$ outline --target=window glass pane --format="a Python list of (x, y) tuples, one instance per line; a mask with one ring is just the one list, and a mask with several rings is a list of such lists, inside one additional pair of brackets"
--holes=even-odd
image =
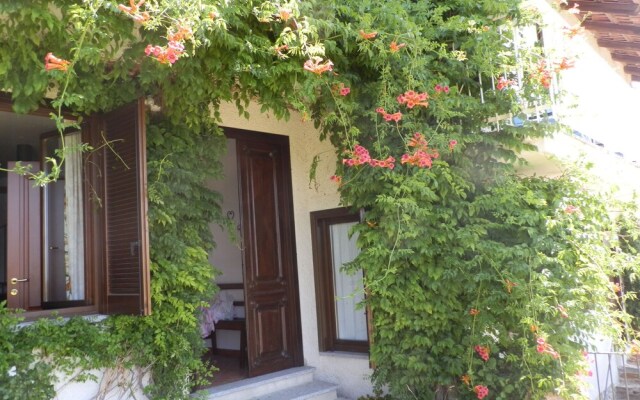
[(363, 301), (364, 294), (362, 282), (363, 275), (361, 270), (352, 275), (345, 273), (341, 270), (343, 265), (355, 259), (359, 251), (356, 245), (357, 239), (357, 233), (349, 238), (349, 232), (356, 222), (336, 224), (330, 225), (330, 234), (332, 254), (332, 266), (333, 270), (336, 314), (337, 338), (344, 340), (352, 340), (367, 341), (367, 328), (365, 310), (356, 306)]
[[(83, 197), (82, 186), (82, 153), (78, 151), (71, 151), (66, 155), (62, 173), (58, 181), (45, 185), (44, 190), (43, 208), (44, 214), (44, 232), (43, 251), (44, 257), (43, 282), (43, 302), (60, 302), (85, 299), (84, 238)], [(58, 137), (43, 139), (45, 157), (55, 157), (55, 151), (60, 145)], [(70, 149), (81, 145), (81, 136), (79, 132), (65, 135), (65, 146)]]

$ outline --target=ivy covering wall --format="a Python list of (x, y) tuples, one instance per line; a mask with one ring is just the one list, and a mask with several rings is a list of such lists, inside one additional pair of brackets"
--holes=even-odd
[(535, 13), (514, 0), (455, 1), (361, 0), (282, 2), (246, 1), (153, 1), (119, 4), (108, 1), (33, 0), (0, 5), (0, 87), (11, 93), (16, 113), (33, 110), (49, 96), (55, 105), (82, 114), (108, 110), (144, 95), (160, 110), (149, 114), (148, 156), (153, 315), (146, 317), (111, 317), (101, 322), (44, 320), (17, 330), (18, 318), (3, 307), (0, 311), (0, 399), (52, 398), (53, 369), (138, 368), (154, 376), (146, 391), (154, 398), (184, 399), (203, 369), (196, 309), (213, 294), (213, 270), (206, 255), (214, 246), (208, 223), (222, 222), (217, 195), (204, 187), (205, 180), (219, 176), (222, 144), (217, 107), (224, 101), (235, 101), (241, 113), (251, 99), (283, 119), (294, 109), (315, 122), (321, 136), (334, 143), (339, 161), (333, 178), (345, 204), (365, 211), (366, 220), (357, 227), (361, 253), (351, 267), (363, 269), (373, 321), (371, 357), (375, 365), (374, 384), (399, 399), (463, 398), (532, 399), (555, 393), (565, 398), (580, 398), (580, 378), (589, 368), (583, 356), (591, 334), (606, 326), (615, 337), (624, 318), (614, 307), (620, 295), (609, 279), (638, 264), (620, 245), (604, 199), (586, 192), (583, 177), (571, 170), (558, 179), (519, 177), (514, 170), (521, 151), (534, 149), (527, 140), (557, 129), (545, 119), (518, 127), (497, 122), (496, 116), (522, 115), (552, 103), (549, 94), (570, 64), (565, 54), (545, 54), (535, 47), (516, 50), (517, 29), (536, 23)]

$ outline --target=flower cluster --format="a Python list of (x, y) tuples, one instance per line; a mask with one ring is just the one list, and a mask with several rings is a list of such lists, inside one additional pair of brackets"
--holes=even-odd
[(191, 28), (183, 26), (180, 26), (176, 32), (169, 32), (168, 36), (167, 37), (169, 42), (181, 42), (189, 39), (193, 36), (193, 32)]
[(557, 72), (570, 69), (574, 67), (575, 65), (575, 60), (571, 58), (565, 57), (563, 57), (559, 60), (554, 62), (554, 70)]
[(577, 212), (579, 212), (579, 208), (575, 206), (571, 205), (567, 205), (564, 210), (565, 213), (568, 214), (573, 214)]
[(473, 316), (477, 316), (480, 312), (479, 310), (475, 308), (471, 308), (469, 312), (470, 315)]
[(343, 159), (343, 164), (349, 166), (357, 166), (365, 164), (368, 164), (373, 167), (379, 167), (383, 168), (394, 169), (395, 165), (395, 158), (391, 156), (388, 157), (384, 160), (379, 160), (371, 158), (369, 153), (367, 149), (360, 145), (356, 145), (353, 151), (349, 152), (350, 158)]
[(402, 113), (401, 112), (397, 112), (392, 114), (386, 112), (383, 107), (377, 107), (376, 112), (382, 115), (385, 121), (389, 122), (392, 121), (398, 122), (400, 121), (402, 117)]
[(136, 21), (142, 23), (147, 22), (150, 18), (149, 12), (145, 12), (139, 13), (139, 9), (145, 2), (145, 0), (141, 0), (137, 3), (135, 3), (135, 0), (130, 0), (130, 6), (126, 6), (122, 4), (119, 4), (118, 7), (120, 10), (127, 14)]
[(531, 77), (544, 87), (549, 88), (551, 84), (551, 73), (549, 69), (545, 60), (540, 60), (537, 65), (535, 70), (531, 73)]
[(279, 59), (283, 59), (287, 58), (286, 54), (283, 53), (289, 50), (289, 46), (285, 44), (280, 46), (274, 47), (274, 50)]
[(448, 146), (450, 151), (452, 152), (454, 150), (458, 143), (457, 140), (450, 140)]
[(515, 83), (515, 81), (514, 80), (510, 80), (504, 77), (500, 77), (496, 86), (497, 90), (501, 91), (502, 90), (506, 89), (514, 85)]
[(616, 282), (612, 282), (611, 287), (614, 293), (621, 293), (622, 289), (620, 285), (620, 283)]
[(324, 72), (333, 71), (333, 63), (329, 60), (324, 61), (320, 56), (315, 56), (305, 62), (303, 67), (306, 70), (319, 75), (323, 74)]
[(351, 158), (343, 159), (343, 164), (350, 166), (356, 166), (368, 163), (372, 160), (367, 149), (360, 145), (356, 145), (353, 151), (350, 152)]
[(437, 94), (442, 93), (449, 94), (450, 90), (450, 87), (447, 85), (442, 85), (439, 84), (435, 85), (434, 89)]
[(407, 145), (416, 149), (412, 154), (403, 154), (401, 158), (401, 163), (422, 167), (430, 168), (432, 165), (432, 160), (439, 157), (439, 153), (435, 150), (430, 150), (428, 147), (428, 143), (420, 132), (416, 132)]
[(486, 346), (477, 345), (473, 347), (475, 351), (484, 362), (488, 361), (489, 357), (489, 348)]
[(560, 356), (558, 352), (554, 350), (552, 346), (547, 343), (546, 342), (544, 338), (540, 337), (539, 336), (536, 340), (537, 344), (537, 352), (541, 354), (549, 354), (555, 359), (559, 358)]
[(281, 7), (278, 11), (278, 16), (281, 21), (285, 22), (291, 18), (292, 14), (292, 10), (287, 8)]
[(585, 31), (585, 28), (580, 24), (576, 24), (576, 25), (569, 27), (564, 27), (563, 29), (563, 33), (567, 38), (572, 39), (577, 36), (581, 36)]
[(398, 103), (402, 104), (406, 104), (407, 108), (411, 109), (416, 106), (421, 106), (428, 107), (429, 104), (427, 100), (429, 96), (426, 92), (422, 93), (417, 93), (414, 91), (410, 90), (402, 94), (397, 97)]
[(402, 48), (406, 46), (406, 45), (407, 44), (403, 43), (398, 44), (396, 41), (392, 41), (390, 44), (390, 49), (391, 53), (395, 53), (399, 51)]
[(387, 168), (391, 170), (394, 169), (395, 165), (395, 158), (391, 156), (389, 156), (384, 160), (371, 159), (369, 163), (372, 167), (376, 167)]
[(478, 399), (482, 399), (488, 395), (489, 393), (489, 391), (487, 387), (483, 385), (477, 385), (474, 387), (474, 391), (476, 394)]
[(173, 64), (183, 55), (184, 51), (184, 46), (181, 42), (177, 41), (169, 41), (167, 46), (158, 46), (148, 45), (145, 49), (145, 54), (152, 57), (156, 58), (160, 63), (165, 64)]
[(518, 286), (518, 284), (509, 280), (510, 279), (505, 279), (504, 282), (506, 289), (509, 294), (511, 294), (514, 287)]
[(360, 30), (359, 33), (360, 37), (365, 40), (367, 40), (375, 38), (377, 36), (377, 32), (373, 32), (367, 33), (363, 30)]
[(61, 59), (53, 55), (50, 51), (45, 57), (44, 62), (45, 60), (45, 67), (46, 71), (55, 70), (59, 70), (65, 72), (70, 64), (68, 60)]
[(347, 96), (350, 92), (351, 89), (349, 87), (345, 87), (344, 83), (339, 83), (332, 86), (332, 91), (342, 96)]

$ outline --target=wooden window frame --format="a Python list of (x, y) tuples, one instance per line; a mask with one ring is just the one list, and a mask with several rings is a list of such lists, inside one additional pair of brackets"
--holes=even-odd
[[(319, 342), (319, 348), (321, 352), (338, 351), (364, 353), (369, 353), (369, 340), (362, 341), (338, 339), (337, 334), (335, 303), (335, 297), (330, 235), (329, 236), (329, 227), (334, 224), (356, 222), (360, 222), (360, 216), (345, 207), (311, 212), (312, 241), (317, 313)], [(368, 336), (370, 335), (369, 327), (367, 327)], [(367, 322), (369, 313), (367, 309)]]
[[(145, 107), (143, 99), (138, 101), (105, 114), (93, 115), (86, 118), (81, 128), (82, 141), (91, 145), (96, 149), (84, 156), (85, 168), (83, 180), (84, 203), (85, 265), (85, 305), (53, 309), (26, 310), (21, 315), (28, 320), (55, 315), (68, 316), (97, 314), (120, 314), (147, 315), (151, 313), (150, 294), (149, 245), (147, 220), (146, 175)], [(132, 207), (137, 223), (137, 240), (123, 247), (135, 245), (135, 251), (130, 249), (131, 255), (138, 262), (132, 267), (139, 275), (132, 289), (130, 282), (122, 289), (122, 280), (115, 269), (122, 269), (122, 261), (113, 261), (107, 242), (119, 240), (109, 229), (112, 218), (107, 211), (109, 207), (107, 199), (108, 174), (115, 174), (113, 165), (109, 164), (109, 152), (126, 142), (130, 149), (135, 153), (129, 165), (122, 165), (122, 170), (133, 170), (136, 189), (136, 200)], [(0, 111), (13, 112), (10, 95), (0, 92)], [(55, 110), (44, 105), (28, 115), (47, 116)], [(112, 137), (109, 132), (121, 133), (117, 129), (123, 130), (129, 139), (122, 140), (120, 136)], [(109, 125), (121, 125), (119, 119), (124, 117), (126, 124), (110, 130)], [(78, 118), (65, 111), (62, 116), (71, 119)], [(109, 146), (103, 145), (105, 139), (111, 142)]]

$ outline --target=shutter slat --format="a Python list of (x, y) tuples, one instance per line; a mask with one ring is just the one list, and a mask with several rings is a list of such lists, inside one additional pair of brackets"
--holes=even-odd
[(105, 116), (104, 125), (107, 139), (113, 149), (105, 149), (106, 166), (105, 170), (106, 258), (105, 281), (106, 313), (126, 313), (133, 314), (148, 313), (150, 309), (149, 301), (148, 236), (146, 218), (146, 168), (144, 126), (144, 106), (139, 102), (110, 112)]

